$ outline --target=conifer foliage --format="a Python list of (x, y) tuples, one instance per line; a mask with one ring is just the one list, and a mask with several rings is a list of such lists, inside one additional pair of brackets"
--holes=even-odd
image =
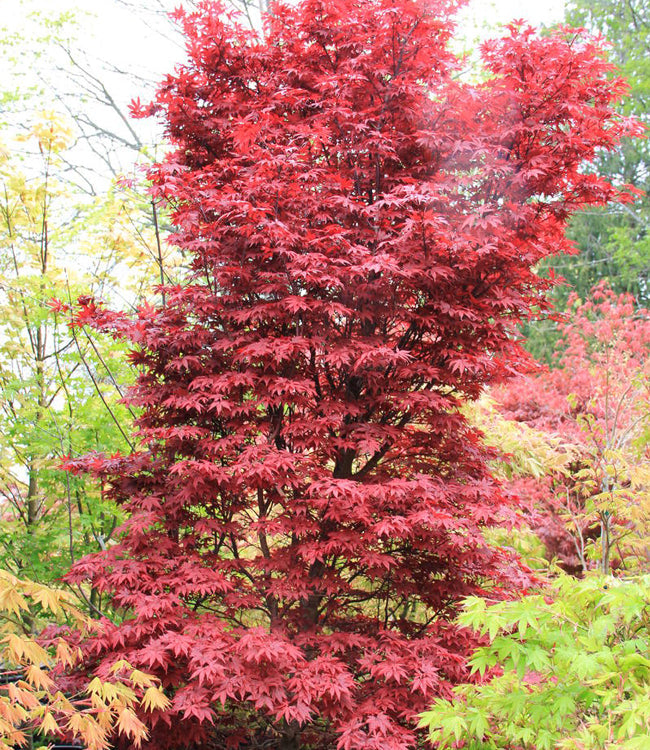
[(611, 73), (598, 43), (567, 31), (543, 39), (519, 26), (483, 50), (489, 76), (481, 85), (460, 83), (458, 62), (447, 49), (456, 3), (445, 0), (306, 0), (297, 6), (274, 5), (261, 39), (242, 29), (214, 2), (177, 14), (187, 36), (188, 62), (166, 78), (153, 105), (136, 110), (165, 117), (173, 152), (151, 172), (154, 197), (171, 205), (177, 244), (193, 264), (188, 282), (165, 290), (165, 305), (143, 308), (133, 320), (85, 299), (76, 320), (130, 339), (140, 374), (129, 401), (140, 409), (138, 450), (129, 456), (93, 456), (68, 463), (72, 471), (92, 470), (130, 514), (119, 543), (76, 564), (69, 578), (102, 591), (129, 616), (85, 645), (89, 671), (120, 658), (160, 678), (172, 708), (149, 716), (151, 747), (326, 748), (400, 750), (417, 742), (416, 715), (467, 675), (464, 662), (475, 637), (452, 623), (462, 597), (524, 585), (526, 572), (482, 540), (482, 528), (504, 522), (510, 512), (487, 467), (488, 454), (457, 408), (516, 367), (520, 357), (512, 328), (539, 299), (541, 282), (530, 269), (539, 259), (567, 248), (563, 233), (566, 217), (577, 208), (627, 196), (579, 167), (601, 147), (610, 147), (636, 126), (616, 118), (611, 107), (625, 88)]

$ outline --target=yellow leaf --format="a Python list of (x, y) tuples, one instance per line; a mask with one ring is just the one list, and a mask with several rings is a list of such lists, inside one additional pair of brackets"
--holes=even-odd
[(116, 726), (119, 732), (124, 735), (131, 738), (136, 746), (141, 745), (141, 740), (147, 737), (147, 732), (145, 726), (137, 717), (134, 712), (127, 708), (125, 708), (120, 711), (116, 722)]
[(78, 654), (73, 651), (67, 643), (63, 639), (59, 639), (56, 648), (56, 660), (63, 666), (72, 666), (76, 663)]
[(152, 686), (146, 690), (141, 701), (142, 706), (149, 711), (153, 711), (157, 709), (162, 710), (166, 710), (171, 705), (169, 700), (165, 694), (159, 688)]
[(0, 610), (11, 612), (15, 614), (20, 614), (21, 611), (29, 611), (29, 606), (25, 598), (14, 588), (9, 587), (0, 592)]
[(41, 722), (40, 726), (44, 734), (54, 735), (59, 733), (60, 729), (57, 723), (51, 714), (47, 713)]
[(32, 599), (39, 604), (45, 609), (49, 610), (54, 614), (59, 614), (62, 610), (59, 600), (58, 592), (55, 591), (44, 586), (34, 587), (34, 591), (31, 594)]
[(61, 692), (58, 690), (52, 698), (52, 702), (54, 707), (58, 710), (65, 712), (70, 712), (74, 710), (73, 706), (69, 699)]
[(155, 683), (155, 679), (153, 676), (143, 672), (137, 669), (134, 669), (131, 674), (130, 679), (133, 685), (140, 687), (149, 687)]
[(98, 677), (94, 677), (90, 682), (86, 688), (88, 692), (95, 694), (103, 695), (104, 682)]
[(26, 721), (28, 714), (24, 707), (14, 701), (4, 699), (0, 701), (0, 735), (6, 735), (9, 730), (13, 727), (21, 724)]
[(20, 705), (29, 711), (36, 709), (41, 705), (38, 697), (32, 690), (23, 688), (20, 683), (17, 684), (10, 684), (7, 686), (7, 690), (10, 700), (15, 704)]
[(26, 662), (40, 664), (44, 663), (48, 664), (50, 660), (48, 654), (44, 649), (31, 639), (12, 633), (2, 640), (7, 644), (7, 655), (14, 663), (21, 664)]
[(67, 724), (67, 728), (76, 736), (82, 736), (87, 726), (88, 722), (86, 717), (82, 715), (77, 713), (73, 713), (70, 717)]
[(113, 674), (123, 669), (130, 669), (131, 667), (128, 661), (122, 659), (117, 661), (111, 666), (110, 670)]
[(82, 738), (87, 750), (107, 750), (109, 746), (107, 739), (107, 733), (95, 720), (89, 721), (83, 733)]
[(42, 669), (33, 663), (26, 669), (26, 678), (29, 683), (38, 689), (50, 690), (54, 687), (54, 683), (47, 673)]

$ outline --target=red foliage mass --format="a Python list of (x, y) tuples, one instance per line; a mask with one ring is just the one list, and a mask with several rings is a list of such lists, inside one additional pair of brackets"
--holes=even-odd
[(570, 249), (563, 233), (566, 217), (584, 205), (625, 198), (625, 194), (579, 168), (598, 148), (610, 146), (636, 126), (616, 118), (611, 107), (625, 87), (611, 73), (599, 44), (570, 33), (541, 38), (518, 28), (483, 50), (491, 78), (475, 86), (457, 80), (458, 63), (447, 49), (454, 2), (413, 0), (305, 1), (296, 7), (275, 5), (262, 40), (224, 21), (221, 7), (207, 1), (194, 13), (177, 13), (187, 36), (189, 61), (164, 81), (152, 109), (165, 117), (174, 152), (152, 171), (153, 195), (172, 206), (176, 244), (193, 260), (190, 280), (166, 290), (166, 305), (143, 309), (134, 321), (86, 301), (77, 318), (131, 339), (140, 376), (128, 399), (141, 410), (138, 452), (125, 457), (92, 457), (68, 464), (72, 470), (93, 470), (131, 514), (119, 544), (79, 562), (68, 577), (106, 592), (131, 616), (85, 645), (89, 668), (122, 658), (159, 676), (173, 701), (171, 711), (153, 715), (151, 747), (296, 747), (396, 750), (414, 746), (416, 714), (467, 675), (464, 660), (473, 640), (449, 621), (464, 595), (517, 589), (526, 583), (526, 571), (483, 541), (481, 528), (499, 523), (504, 496), (487, 469), (487, 452), (456, 406), (517, 368), (520, 355), (512, 327), (540, 298), (541, 283), (530, 267), (551, 253)]

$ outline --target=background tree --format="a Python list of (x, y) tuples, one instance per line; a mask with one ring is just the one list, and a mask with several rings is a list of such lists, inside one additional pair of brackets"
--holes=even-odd
[(192, 277), (166, 290), (166, 305), (142, 308), (135, 320), (85, 301), (75, 320), (130, 339), (141, 374), (128, 400), (139, 409), (139, 448), (130, 455), (70, 461), (71, 470), (92, 470), (130, 514), (119, 543), (78, 563), (68, 579), (102, 590), (129, 616), (86, 644), (87, 670), (102, 669), (119, 655), (159, 676), (173, 703), (167, 713), (152, 716), (152, 747), (206, 746), (404, 748), (416, 743), (415, 717), (430, 701), (464, 678), (469, 633), (451, 624), (460, 596), (520, 586), (528, 577), (507, 555), (485, 543), (481, 529), (503, 522), (507, 510), (479, 436), (458, 408), (521, 363), (512, 328), (538, 300), (543, 284), (531, 269), (540, 259), (565, 247), (565, 217), (580, 207), (627, 196), (582, 169), (583, 162), (633, 129), (611, 110), (623, 84), (611, 79), (600, 45), (572, 34), (539, 39), (530, 29), (511, 28), (510, 36), (483, 49), (490, 78), (475, 86), (453, 80), (457, 62), (448, 50), (453, 4), (412, 2), (307, 2), (295, 8), (278, 5), (266, 20), (265, 40), (225, 21), (222, 6), (204, 2), (195, 13), (177, 14), (188, 38), (188, 62), (164, 81), (152, 110), (163, 112), (174, 151), (152, 171), (153, 195), (171, 205), (178, 244), (192, 259)]
[(115, 451), (128, 445), (131, 415), (118, 401), (129, 376), (125, 366), (124, 347), (86, 332), (71, 332), (65, 312), (52, 308), (52, 298), (72, 299), (81, 294), (99, 294), (119, 304), (133, 304), (143, 283), (149, 286), (158, 276), (157, 260), (148, 253), (153, 233), (137, 226), (138, 207), (128, 190), (115, 188), (102, 196), (101, 204), (78, 195), (61, 176), (67, 166), (62, 158), (74, 134), (65, 119), (54, 113), (32, 113), (29, 131), (13, 140), (7, 132), (0, 160), (0, 355), (0, 517), (0, 567), (39, 581), (51, 581), (60, 576), (75, 558), (108, 543), (120, 515), (115, 506), (102, 498), (96, 487), (81, 478), (70, 477), (59, 469), (63, 456), (84, 454), (89, 450)]
[[(35, 579), (50, 580), (62, 573), (75, 556), (78, 529), (73, 529), (72, 517), (94, 518), (84, 525), (86, 541), (77, 551), (87, 550), (92, 529), (98, 538), (110, 536), (108, 530), (115, 522), (115, 508), (102, 523), (100, 519), (106, 510), (95, 495), (91, 503), (84, 482), (69, 481), (55, 466), (62, 456), (95, 446), (119, 446), (120, 435), (108, 412), (93, 408), (93, 399), (99, 397), (91, 379), (99, 362), (88, 342), (70, 335), (65, 319), (58, 318), (47, 304), (55, 295), (102, 289), (100, 283), (84, 285), (83, 272), (69, 278), (57, 261), (63, 246), (70, 251), (77, 240), (75, 208), (66, 203), (67, 196), (56, 175), (60, 168), (59, 153), (65, 149), (71, 135), (64, 122), (50, 114), (36, 119), (30, 136), (37, 144), (42, 160), (42, 173), (31, 178), (21, 169), (20, 160), (5, 153), (0, 169), (3, 189), (0, 238), (2, 333), (3, 356), (0, 373), (3, 463), (0, 469), (0, 494), (3, 522), (0, 535), (2, 567)], [(86, 425), (95, 435), (89, 442), (81, 440), (79, 416), (85, 410)], [(119, 419), (126, 423), (126, 410), (114, 404), (116, 398), (111, 394), (107, 396)], [(108, 379), (105, 372), (96, 386), (104, 399)], [(104, 272), (98, 267), (97, 280)], [(87, 212), (77, 209), (87, 219)]]
[[(59, 149), (57, 177), (78, 209), (84, 209), (93, 228), (109, 223), (96, 220), (112, 211), (115, 226), (128, 237), (127, 246), (134, 248), (139, 244), (141, 253), (155, 260), (160, 281), (173, 275), (178, 264), (164, 241), (166, 220), (159, 207), (146, 195), (142, 167), (151, 163), (161, 136), (155, 127), (146, 127), (129, 117), (128, 105), (133, 91), (151, 92), (162, 72), (138, 59), (128, 60), (126, 49), (119, 60), (102, 58), (102, 38), (98, 20), (88, 13), (43, 9), (33, 0), (16, 0), (22, 10), (5, 20), (6, 28), (0, 27), (0, 45), (4, 49), (6, 66), (3, 93), (2, 128), (7, 137), (28, 135), (36, 111), (55, 109), (57, 113), (66, 113), (69, 135), (65, 150)], [(131, 306), (134, 300), (128, 280), (122, 285), (123, 268), (112, 281), (111, 295), (121, 295), (120, 306)], [(38, 174), (41, 164), (40, 153), (22, 149), (22, 168)], [(148, 26), (136, 16), (127, 26), (145, 34)], [(108, 286), (110, 273), (105, 269), (99, 283)], [(165, 23), (159, 23), (161, 34), (172, 27), (167, 18)], [(113, 264), (126, 260), (123, 255), (109, 260)], [(115, 242), (107, 238), (107, 248), (115, 249)], [(144, 267), (149, 267), (149, 259), (141, 258)], [(107, 6), (114, 9), (116, 3), (110, 1)], [(11, 145), (17, 156), (15, 139)], [(112, 20), (109, 12), (104, 20)]]
[(532, 525), (545, 542), (551, 555), (558, 555), (568, 570), (578, 573), (595, 566), (608, 573), (611, 565), (636, 570), (648, 571), (648, 539), (650, 515), (650, 474), (648, 470), (648, 450), (650, 431), (650, 310), (636, 305), (632, 295), (615, 293), (604, 283), (592, 289), (589, 301), (570, 298), (570, 317), (561, 325), (553, 369), (515, 380), (494, 393), (505, 416), (546, 435), (549, 444), (564, 451), (566, 461), (550, 471), (515, 481), (514, 490), (528, 499)]
[[(596, 172), (607, 176), (616, 184), (631, 183), (639, 190), (636, 200), (630, 204), (588, 209), (575, 215), (570, 222), (568, 235), (575, 244), (578, 254), (554, 259), (540, 264), (540, 273), (545, 276), (550, 269), (568, 283), (556, 286), (551, 294), (552, 304), (558, 311), (565, 311), (569, 296), (574, 292), (585, 301), (591, 289), (599, 282), (605, 280), (616, 293), (632, 293), (639, 305), (647, 307), (649, 295), (650, 243), (648, 232), (650, 217), (650, 200), (647, 195), (650, 184), (650, 148), (647, 138), (637, 139), (628, 138), (614, 151), (600, 153), (593, 167)], [(620, 70), (630, 86), (630, 94), (619, 106), (620, 114), (634, 116), (647, 126), (649, 119), (650, 66), (647, 55), (650, 43), (650, 3), (646, 0), (572, 0), (567, 3), (566, 20), (571, 26), (585, 26), (590, 32), (603, 34), (610, 44), (609, 58)], [(528, 349), (538, 358), (552, 365), (554, 346), (558, 336), (555, 318), (544, 315), (541, 319), (523, 327)]]
[[(596, 168), (616, 182), (630, 183), (643, 192), (632, 205), (587, 211), (576, 216), (572, 222), (570, 236), (577, 244), (581, 254), (574, 259), (566, 259), (554, 265), (565, 278), (583, 300), (598, 281), (607, 280), (614, 292), (630, 292), (642, 304), (647, 304), (650, 294), (649, 280), (650, 258), (650, 200), (647, 195), (650, 184), (650, 147), (645, 139), (626, 139), (616, 151), (601, 155)], [(632, 114), (647, 124), (650, 113), (650, 62), (648, 56), (650, 45), (650, 3), (646, 0), (631, 0), (621, 3), (610, 0), (574, 0), (568, 4), (567, 19), (574, 26), (585, 26), (593, 32), (601, 32), (612, 45), (610, 56), (630, 85), (630, 95), (621, 106), (621, 113)]]

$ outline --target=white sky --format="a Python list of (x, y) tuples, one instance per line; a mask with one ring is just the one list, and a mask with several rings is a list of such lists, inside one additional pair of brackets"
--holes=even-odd
[[(31, 8), (54, 13), (59, 10), (80, 9), (86, 17), (81, 24), (91, 38), (93, 53), (106, 60), (140, 66), (159, 74), (170, 69), (183, 53), (169, 40), (165, 41), (160, 35), (135, 18), (115, 0), (0, 0), (0, 26), (20, 28), (22, 18)], [(459, 17), (462, 35), (470, 41), (490, 35), (489, 28), (496, 30), (499, 25), (515, 19), (528, 20), (532, 25), (552, 24), (562, 20), (565, 0), (469, 0), (468, 4)]]
[[(125, 9), (116, 7), (114, 0), (46, 0), (35, 1), (76, 6), (97, 14), (97, 20), (94, 24), (98, 54), (108, 59), (115, 54), (117, 45), (122, 55), (163, 72), (172, 69), (175, 54), (182, 55), (182, 51), (175, 50), (156, 33), (149, 31), (141, 24), (136, 24)], [(486, 38), (498, 30), (498, 26), (519, 18), (528, 21), (534, 26), (555, 24), (563, 19), (565, 0), (469, 0), (468, 4), (459, 15), (460, 33), (470, 41)], [(1, 7), (8, 0), (0, 0)]]
[(466, 25), (479, 28), (487, 24), (494, 27), (515, 20), (523, 19), (535, 26), (543, 25), (550, 25), (559, 22), (563, 19), (565, 4), (564, 0), (470, 0), (468, 7), (461, 13)]

